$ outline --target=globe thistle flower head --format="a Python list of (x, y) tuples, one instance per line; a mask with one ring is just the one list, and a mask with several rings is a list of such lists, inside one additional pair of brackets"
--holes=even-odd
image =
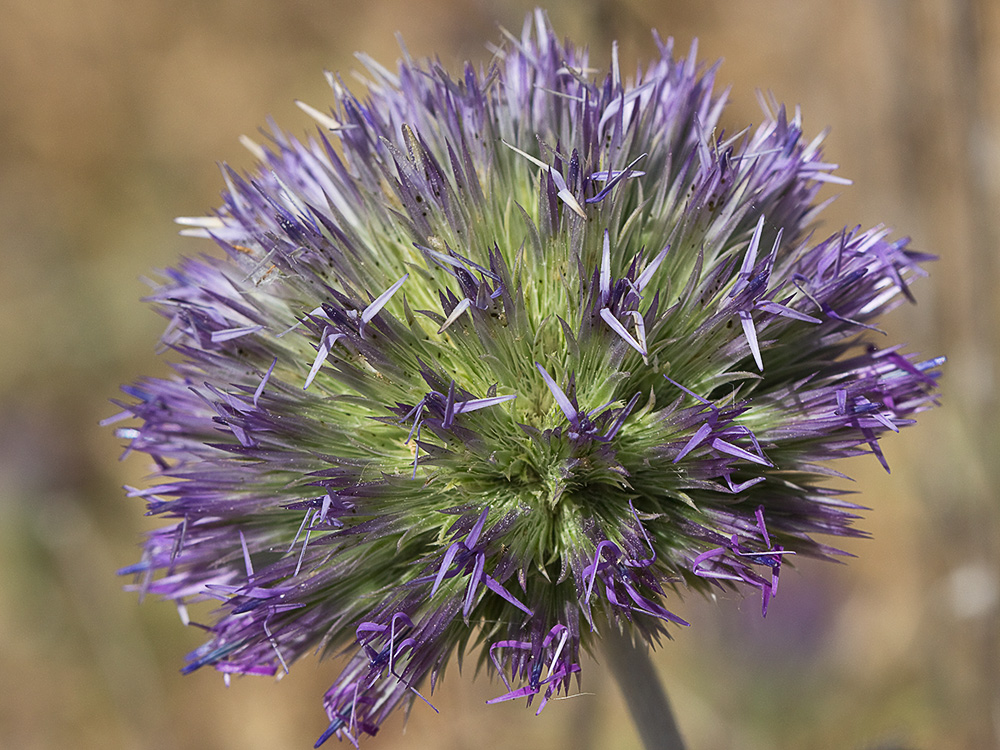
[(517, 37), (509, 34), (489, 64), (453, 78), (437, 64), (404, 59), (395, 73), (364, 57), (370, 92), (361, 100), (334, 75), (328, 112), (303, 105), (321, 128), (304, 142), (274, 128), (249, 175), (224, 167), (224, 204), (211, 217), (181, 220), (191, 235), (213, 240), (222, 253), (181, 261), (150, 298), (170, 322), (162, 342), (175, 356), (175, 374), (125, 387), (122, 416), (139, 420), (119, 433), (157, 467), (150, 487), (128, 490), (171, 523), (149, 535), (141, 562), (128, 568), (139, 589), (185, 605), (215, 599), (207, 643), (189, 656), (186, 673), (209, 665), (224, 674), (281, 674), (307, 652), (353, 654), (324, 698), (331, 735), (357, 743), (401, 704), (427, 702), (451, 654), (473, 649), (504, 686), (492, 703), (523, 698), (538, 711), (580, 679), (580, 654), (611, 628), (653, 643), (686, 622), (670, 610), (673, 591), (731, 589), (757, 592), (765, 614), (790, 555), (838, 555), (817, 535), (854, 536), (857, 507), (827, 484), (831, 460), (869, 453), (885, 465), (879, 439), (934, 403), (940, 359), (923, 360), (883, 341), (876, 319), (905, 298), (926, 257), (884, 228), (844, 230), (816, 240), (820, 185), (844, 182), (822, 158), (821, 139), (805, 140), (799, 115), (767, 103), (763, 124), (730, 136), (718, 128), (726, 94), (714, 94), (714, 71), (660, 41), (660, 57), (629, 82), (616, 62), (603, 78), (589, 68), (586, 53), (558, 40), (539, 12)]

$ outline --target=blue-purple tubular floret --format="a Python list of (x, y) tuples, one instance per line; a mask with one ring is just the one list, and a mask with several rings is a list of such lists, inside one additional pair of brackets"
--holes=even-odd
[(799, 115), (767, 104), (762, 125), (728, 136), (719, 123), (726, 96), (713, 94), (714, 73), (661, 42), (661, 58), (627, 82), (614, 58), (611, 74), (596, 78), (583, 51), (559, 42), (540, 13), (530, 16), (520, 37), (509, 36), (490, 64), (453, 79), (436, 64), (403, 60), (395, 74), (362, 57), (370, 75), (368, 99), (359, 100), (332, 75), (333, 102), (315, 135), (302, 142), (274, 128), (252, 174), (224, 168), (224, 205), (211, 217), (186, 221), (188, 234), (213, 239), (223, 253), (181, 261), (149, 298), (170, 322), (162, 343), (173, 355), (175, 375), (127, 386), (122, 416), (139, 420), (119, 433), (156, 463), (150, 487), (128, 489), (173, 524), (149, 534), (142, 560), (128, 569), (141, 591), (174, 600), (187, 621), (187, 604), (214, 599), (205, 645), (189, 655), (186, 672), (208, 665), (226, 674), (278, 674), (309, 651), (353, 653), (324, 699), (330, 725), (319, 741), (372, 734), (399, 704), (427, 702), (451, 654), (473, 648), (504, 685), (493, 703), (522, 698), (540, 708), (578, 683), (580, 653), (609, 628), (628, 629), (652, 643), (685, 621), (670, 610), (669, 592), (734, 588), (759, 594), (765, 614), (792, 555), (837, 556), (817, 535), (854, 536), (858, 507), (829, 485), (832, 459), (870, 453), (888, 469), (879, 439), (934, 403), (941, 359), (922, 359), (884, 341), (877, 318), (906, 298), (928, 259), (880, 227), (815, 238), (820, 185), (839, 181), (816, 141), (803, 140)]

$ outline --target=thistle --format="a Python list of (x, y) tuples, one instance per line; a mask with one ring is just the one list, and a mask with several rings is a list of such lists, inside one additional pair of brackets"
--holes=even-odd
[(612, 632), (652, 644), (685, 622), (669, 609), (675, 592), (738, 589), (757, 593), (765, 614), (790, 555), (836, 556), (816, 535), (854, 536), (858, 507), (829, 485), (830, 460), (870, 453), (887, 468), (879, 440), (934, 403), (940, 359), (923, 360), (883, 341), (875, 320), (905, 298), (928, 259), (884, 228), (844, 230), (816, 240), (820, 185), (846, 183), (802, 132), (800, 117), (766, 101), (763, 124), (728, 136), (717, 125), (727, 97), (713, 93), (714, 72), (657, 38), (661, 57), (629, 82), (613, 54), (610, 74), (596, 76), (582, 50), (559, 42), (539, 11), (499, 48), (490, 64), (453, 78), (437, 64), (404, 59), (395, 73), (362, 56), (370, 92), (362, 101), (330, 74), (333, 102), (327, 112), (301, 105), (321, 126), (306, 142), (274, 129), (249, 175), (225, 167), (223, 206), (208, 218), (180, 219), (188, 234), (212, 240), (222, 252), (181, 262), (149, 298), (169, 321), (162, 343), (175, 355), (175, 375), (126, 386), (121, 416), (139, 420), (118, 433), (156, 463), (150, 486), (128, 490), (171, 524), (149, 534), (141, 562), (126, 569), (141, 590), (178, 603), (218, 600), (205, 645), (189, 655), (185, 673), (210, 665), (224, 674), (277, 674), (309, 651), (354, 653), (323, 700), (330, 724), (319, 740), (370, 736), (399, 705), (427, 701), (451, 654), (472, 649), (502, 683), (491, 703), (523, 698), (538, 710), (579, 681), (581, 652)]

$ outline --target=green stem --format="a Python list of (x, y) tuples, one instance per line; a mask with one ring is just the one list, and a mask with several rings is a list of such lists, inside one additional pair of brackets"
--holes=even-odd
[(608, 661), (646, 750), (684, 750), (684, 745), (667, 696), (650, 659), (648, 647), (644, 644), (636, 647), (629, 635), (620, 633), (612, 625), (601, 639)]

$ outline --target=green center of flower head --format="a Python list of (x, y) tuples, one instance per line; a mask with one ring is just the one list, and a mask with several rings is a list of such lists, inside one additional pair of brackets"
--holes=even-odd
[(884, 462), (877, 438), (933, 403), (938, 364), (868, 343), (876, 317), (905, 297), (924, 257), (880, 228), (814, 239), (819, 184), (838, 181), (815, 141), (803, 142), (800, 118), (768, 107), (763, 125), (728, 137), (717, 126), (725, 98), (712, 95), (714, 71), (672, 56), (672, 45), (635, 81), (594, 74), (580, 50), (558, 43), (541, 14), (485, 68), (454, 79), (435, 65), (404, 60), (396, 74), (370, 62), (369, 97), (362, 102), (331, 76), (334, 102), (328, 115), (306, 106), (323, 128), (305, 144), (276, 130), (250, 176), (225, 168), (225, 204), (212, 218), (183, 220), (220, 245), (225, 257), (185, 261), (152, 296), (171, 323), (164, 341), (180, 355), (176, 378), (131, 385), (125, 413), (143, 423), (122, 433), (156, 460), (161, 482), (137, 493), (177, 523), (150, 536), (143, 561), (127, 570), (144, 575), (142, 587), (178, 601), (221, 598), (223, 607), (188, 669), (211, 664), (225, 673), (272, 673), (313, 648), (355, 644), (357, 654), (325, 697), (331, 734), (372, 733), (394, 705), (417, 696), (417, 685), (478, 633), (484, 660), (503, 676), (507, 699), (568, 691), (581, 648), (601, 627), (624, 628), (653, 641), (679, 618), (662, 605), (666, 587), (750, 586), (761, 592), (765, 612), (787, 554), (834, 555), (814, 534), (853, 535), (854, 506), (823, 483), (831, 459), (871, 452)]

